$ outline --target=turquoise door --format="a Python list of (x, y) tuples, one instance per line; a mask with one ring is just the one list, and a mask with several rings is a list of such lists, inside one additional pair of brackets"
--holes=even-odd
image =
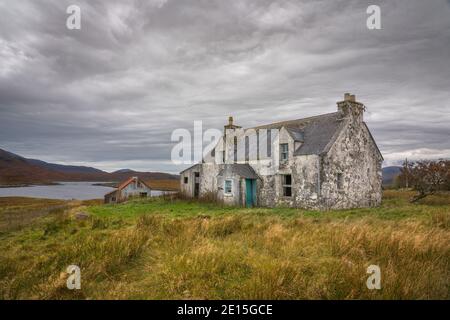
[(252, 179), (246, 179), (246, 207), (251, 207), (255, 205), (256, 189), (256, 181)]

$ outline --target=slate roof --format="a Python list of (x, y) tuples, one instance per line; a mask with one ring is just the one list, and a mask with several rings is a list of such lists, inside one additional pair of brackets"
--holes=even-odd
[(284, 126), (296, 142), (297, 141), (303, 142), (301, 146), (294, 152), (294, 155), (303, 155), (320, 154), (326, 152), (335, 140), (340, 131), (343, 121), (341, 120), (342, 114), (338, 112), (330, 113), (306, 118), (279, 122), (252, 128), (255, 129), (280, 129)]
[[(293, 152), (295, 156), (302, 155), (318, 155), (327, 153), (338, 137), (345, 124), (342, 113), (338, 112), (331, 113), (300, 119), (277, 122), (250, 128), (255, 130), (266, 129), (280, 129), (284, 127), (295, 141), (302, 142), (299, 148)], [(248, 164), (227, 164), (224, 166), (232, 166), (233, 173), (245, 178), (255, 179), (259, 177)], [(363, 122), (368, 131), (371, 138), (382, 159), (383, 157), (366, 123)], [(201, 164), (196, 164), (180, 172), (182, 173)], [(219, 176), (226, 170), (231, 170), (226, 167), (220, 171)]]
[(259, 177), (251, 166), (247, 164), (226, 164), (220, 169), (219, 174), (219, 176), (223, 176), (225, 174), (229, 174), (227, 175), (233, 174), (237, 175), (243, 178), (252, 179), (258, 179)]
[(302, 129), (299, 129), (290, 127), (286, 127), (287, 130), (290, 135), (294, 141), (303, 142), (304, 142), (304, 133)]

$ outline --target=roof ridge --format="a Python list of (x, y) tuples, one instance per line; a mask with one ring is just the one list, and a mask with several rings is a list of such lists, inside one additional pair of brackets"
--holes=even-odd
[(116, 189), (121, 190), (124, 188), (133, 181), (134, 181), (134, 177), (129, 177), (128, 179), (119, 184), (118, 188)]
[(312, 116), (304, 118), (299, 118), (297, 119), (280, 121), (257, 126), (248, 128), (249, 129), (256, 129), (269, 126), (274, 126), (279, 125), (283, 126), (284, 123), (291, 122), (301, 121), (310, 120), (324, 116), (328, 116), (333, 114), (337, 114), (339, 112), (337, 111), (335, 112), (327, 113), (314, 116)]

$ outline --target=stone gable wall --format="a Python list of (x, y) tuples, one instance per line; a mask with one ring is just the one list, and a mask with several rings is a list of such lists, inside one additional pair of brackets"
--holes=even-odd
[[(365, 125), (361, 122), (352, 122), (350, 121), (327, 154), (322, 158), (321, 165), (322, 169), (321, 180), (322, 180), (321, 191), (322, 202), (321, 205), (324, 209), (336, 209), (377, 206), (381, 203), (382, 191), (382, 173), (381, 168), (382, 160), (372, 139)], [(337, 182), (338, 174), (342, 174), (342, 178), (343, 188), (339, 191)]]

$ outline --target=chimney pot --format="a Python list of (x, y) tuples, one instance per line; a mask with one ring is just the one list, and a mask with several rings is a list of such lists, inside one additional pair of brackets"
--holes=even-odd
[(356, 102), (356, 98), (355, 95), (349, 93), (345, 93), (344, 96), (344, 101), (355, 102)]
[(232, 126), (233, 124), (233, 118), (231, 115), (228, 119), (229, 123), (229, 126)]

